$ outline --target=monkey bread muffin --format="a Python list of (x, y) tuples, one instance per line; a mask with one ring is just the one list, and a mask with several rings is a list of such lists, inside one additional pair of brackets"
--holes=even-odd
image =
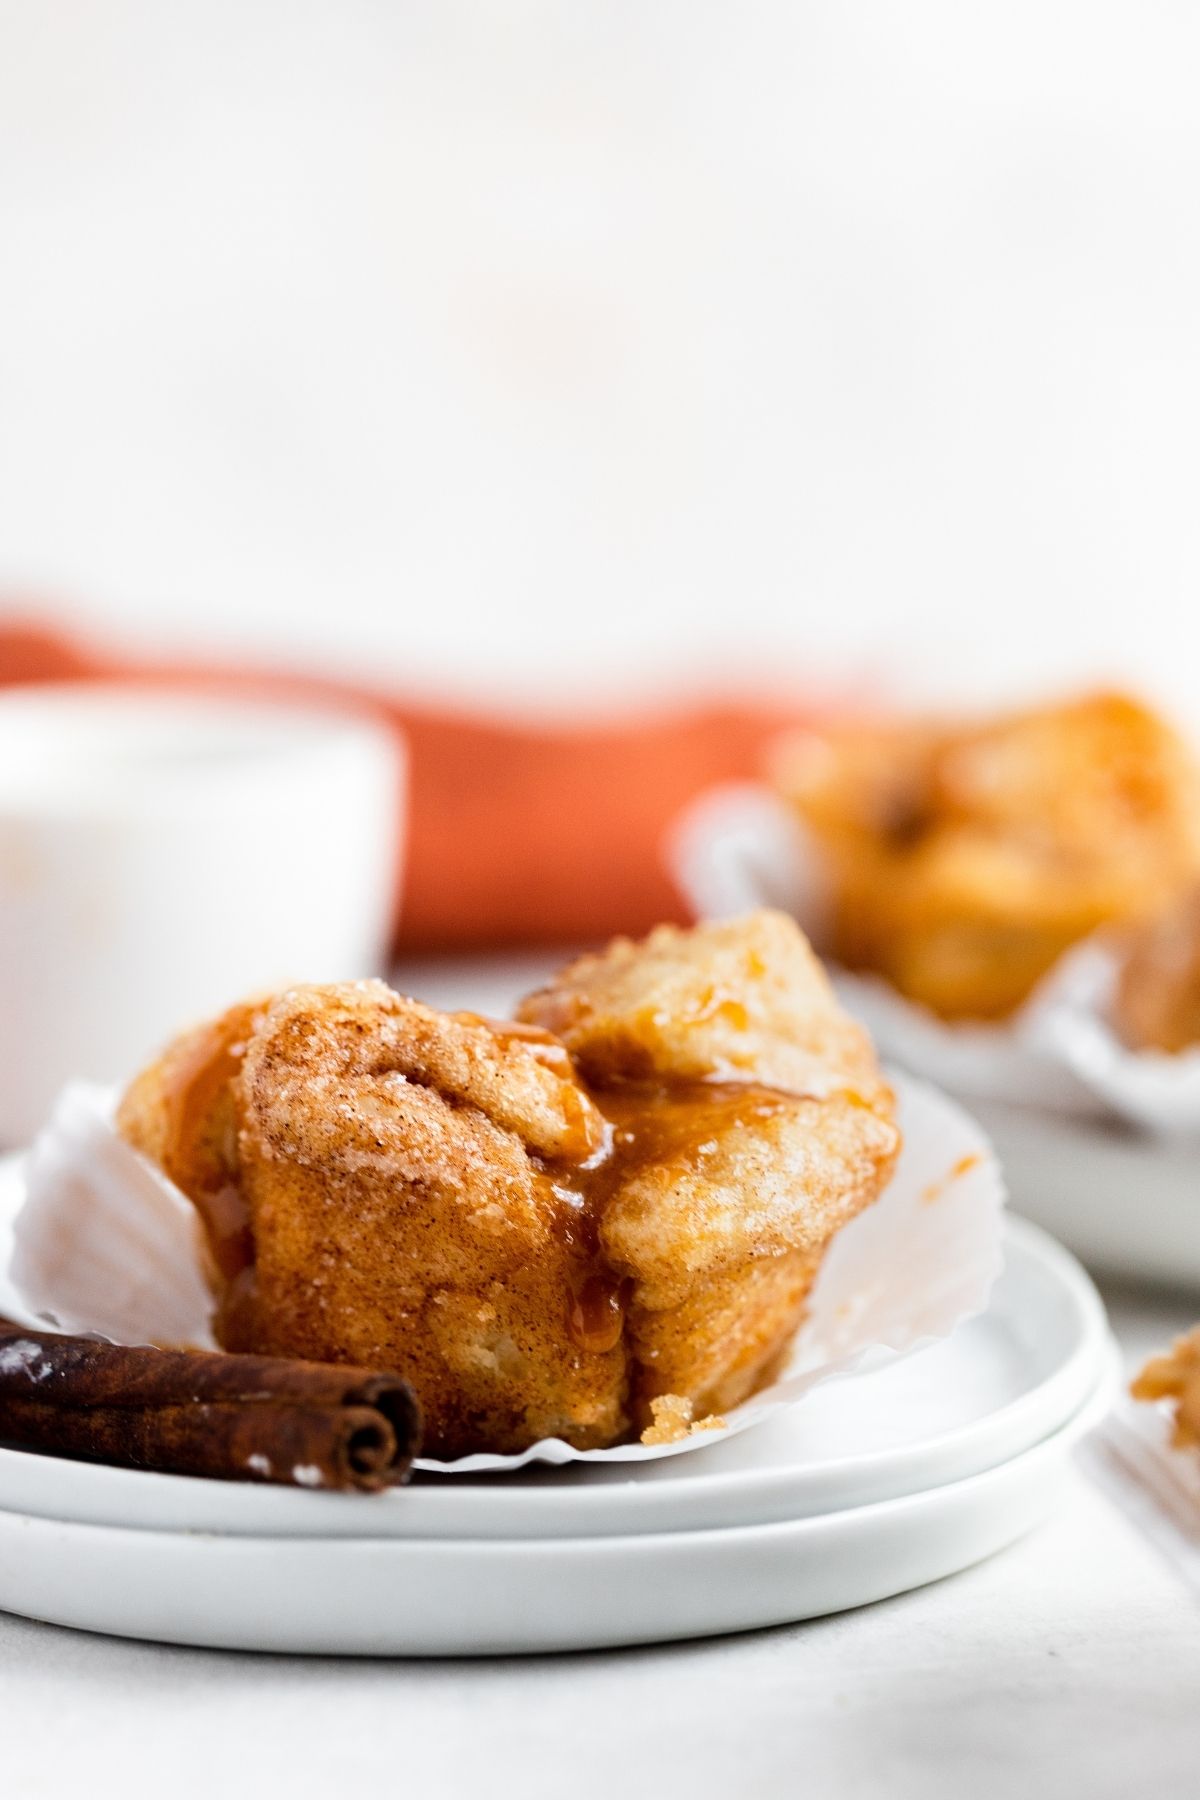
[(127, 1089), (117, 1119), (124, 1138), (161, 1168), (194, 1203), (206, 1228), (217, 1340), (226, 1348), (392, 1368), (412, 1382), (425, 1412), (427, 1453), (449, 1459), (475, 1450), (516, 1451), (550, 1435), (587, 1449), (721, 1413), (769, 1381), (786, 1355), (824, 1252), (837, 1231), (881, 1193), (900, 1149), (893, 1101), (865, 1034), (842, 1012), (808, 944), (789, 918), (766, 912), (689, 931), (668, 927), (579, 960), (505, 1022), (436, 1011), (377, 982), (300, 987), (242, 1004), (176, 1042)]

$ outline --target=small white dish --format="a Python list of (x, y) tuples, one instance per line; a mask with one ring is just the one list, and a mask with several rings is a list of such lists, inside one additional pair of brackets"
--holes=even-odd
[(122, 1079), (175, 1030), (250, 993), (302, 979), (331, 980), (379, 973), (386, 952), (397, 874), (404, 774), (398, 743), (380, 724), (336, 711), (103, 684), (34, 687), (0, 694), (0, 1100), (0, 1146), (26, 1143), (39, 1128), (57, 1091), (68, 1078)]
[(868, 1374), (833, 1380), (757, 1428), (671, 1461), (524, 1469), (489, 1478), (416, 1476), (411, 1486), (369, 1498), (151, 1474), (0, 1449), (0, 1509), (90, 1524), (262, 1536), (507, 1540), (640, 1534), (747, 1526), (844, 1510), (957, 1481), (1019, 1455), (1060, 1428), (1080, 1409), (1100, 1378), (1109, 1342), (1104, 1310), (1091, 1283), (1071, 1257), (1037, 1229), (1010, 1219), (1005, 1239), (1005, 1266), (984, 1313), (961, 1324), (952, 1337)]
[(0, 1511), (0, 1607), (37, 1619), (114, 1635), (209, 1647), (309, 1654), (459, 1656), (592, 1649), (725, 1633), (808, 1618), (883, 1599), (966, 1568), (1018, 1539), (1050, 1512), (1072, 1447), (1108, 1408), (1111, 1381), (1103, 1377), (1085, 1405), (1050, 1438), (989, 1470), (911, 1495), (813, 1517), (713, 1530), (584, 1538), (459, 1540), (263, 1537), (111, 1528)]

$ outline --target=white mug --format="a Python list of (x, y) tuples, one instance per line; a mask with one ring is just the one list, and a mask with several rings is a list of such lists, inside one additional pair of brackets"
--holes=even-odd
[(114, 687), (42, 686), (0, 693), (0, 1146), (15, 1147), (35, 1134), (60, 1086), (70, 1078), (121, 1081), (152, 1056), (174, 1032), (254, 992), (298, 982), (354, 978), (383, 971), (401, 848), (405, 757), (384, 726), (331, 711)]

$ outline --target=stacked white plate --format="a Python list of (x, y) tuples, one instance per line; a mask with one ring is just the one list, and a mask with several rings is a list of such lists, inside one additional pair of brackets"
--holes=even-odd
[[(338, 1495), (165, 1476), (0, 1450), (0, 1607), (39, 1619), (113, 1634), (197, 1645), (305, 1653), (463, 1655), (590, 1648), (705, 1635), (791, 1621), (864, 1604), (951, 1574), (1016, 1541), (1051, 1509), (1071, 1448), (1107, 1409), (1114, 1361), (1102, 1306), (1088, 1278), (1070, 1256), (1035, 1227), (1010, 1221), (1005, 1268), (986, 1311), (946, 1340), (870, 1373), (833, 1380), (766, 1424), (673, 1458), (641, 1463), (537, 1468), (486, 1478), (426, 1476), (381, 1496)], [(0, 1267), (7, 1266), (6, 1219), (0, 1218)]]
[(1200, 1288), (1200, 1158), (1195, 1141), (1163, 1141), (1115, 1120), (1074, 1117), (1068, 1114), (964, 1096), (960, 1101), (979, 1121), (994, 1144), (1013, 1201), (1079, 1255), (1092, 1270), (1177, 1287)]

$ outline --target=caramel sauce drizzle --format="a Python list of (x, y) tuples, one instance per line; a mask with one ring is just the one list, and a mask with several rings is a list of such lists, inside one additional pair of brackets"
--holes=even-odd
[(616, 1347), (622, 1335), (630, 1283), (607, 1263), (600, 1241), (601, 1220), (614, 1194), (644, 1169), (674, 1165), (682, 1173), (714, 1152), (721, 1135), (770, 1117), (795, 1105), (795, 1096), (754, 1082), (699, 1080), (623, 1082), (589, 1094), (608, 1125), (607, 1141), (599, 1155), (582, 1164), (559, 1166), (551, 1173), (555, 1191), (565, 1202), (558, 1230), (572, 1252), (573, 1294), (568, 1321), (572, 1341), (585, 1353), (603, 1354)]
[[(614, 1194), (646, 1167), (675, 1165), (682, 1174), (714, 1151), (721, 1135), (772, 1116), (795, 1105), (796, 1095), (748, 1081), (695, 1079), (666, 1082), (626, 1080), (601, 1089), (580, 1087), (606, 1123), (602, 1146), (583, 1161), (533, 1159), (545, 1175), (556, 1203), (555, 1229), (568, 1254), (571, 1287), (567, 1323), (572, 1342), (585, 1354), (607, 1354), (621, 1342), (630, 1282), (607, 1263), (600, 1241), (601, 1220)], [(240, 1179), (238, 1141), (240, 1123), (236, 1081), (259, 1008), (250, 1003), (229, 1013), (198, 1037), (171, 1071), (164, 1171), (195, 1204), (205, 1230), (218, 1300), (217, 1336), (226, 1345), (242, 1338), (239, 1321), (248, 1322), (253, 1305), (255, 1248), (249, 1209)], [(567, 1078), (576, 1078), (568, 1053), (559, 1039), (537, 1027), (480, 1019), (504, 1039), (519, 1040)]]

